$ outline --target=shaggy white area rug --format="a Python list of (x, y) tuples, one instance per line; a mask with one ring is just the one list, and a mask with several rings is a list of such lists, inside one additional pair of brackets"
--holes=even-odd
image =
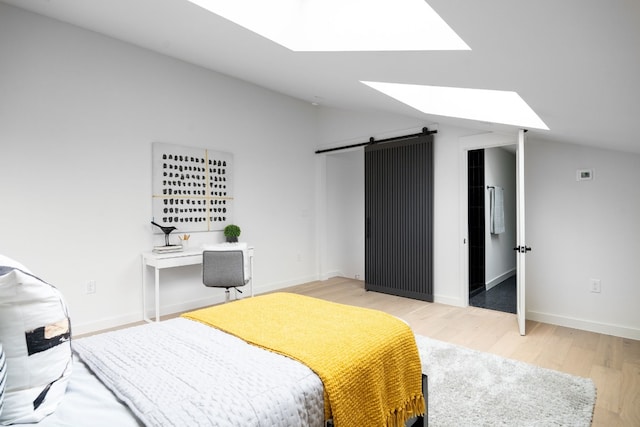
[(423, 372), (428, 375), (429, 427), (452, 426), (590, 426), (596, 397), (596, 389), (592, 380), (540, 367), (416, 335), (416, 339), (422, 362)]

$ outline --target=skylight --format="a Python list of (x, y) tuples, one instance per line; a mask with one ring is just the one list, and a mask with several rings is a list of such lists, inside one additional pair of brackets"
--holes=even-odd
[(361, 81), (366, 85), (418, 110), (424, 113), (429, 114), (511, 125), (522, 127), (549, 130), (547, 126), (516, 92), (491, 90), (404, 84)]
[(429, 50), (471, 50), (468, 46), (424, 0), (200, 0), (187, 0), (294, 51), (406, 51)]

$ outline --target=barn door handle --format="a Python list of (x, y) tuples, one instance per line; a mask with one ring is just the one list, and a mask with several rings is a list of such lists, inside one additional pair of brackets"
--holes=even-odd
[(523, 246), (518, 246), (513, 248), (514, 251), (517, 251), (521, 253), (525, 253), (530, 251), (532, 250), (531, 247)]

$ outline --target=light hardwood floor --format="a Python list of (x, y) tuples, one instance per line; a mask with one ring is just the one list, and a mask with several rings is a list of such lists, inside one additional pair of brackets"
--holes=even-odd
[[(340, 303), (381, 310), (401, 318), (410, 324), (415, 333), (451, 343), (583, 377), (591, 378), (597, 386), (597, 397), (592, 426), (597, 427), (608, 427), (617, 426), (640, 427), (640, 341), (606, 335), (531, 321), (527, 321), (527, 336), (519, 336), (515, 315), (473, 307), (462, 308), (365, 291), (363, 282), (345, 278), (333, 278), (328, 280), (311, 282), (280, 290), (309, 296)], [(177, 315), (162, 316), (163, 320)]]
[(592, 379), (597, 386), (597, 397), (592, 426), (626, 426), (640, 427), (640, 341), (622, 338), (531, 321), (527, 322), (527, 336), (519, 336), (515, 315), (473, 307), (462, 308), (365, 291), (363, 282), (344, 278), (334, 278), (326, 281), (311, 282), (285, 289), (289, 291), (335, 302), (382, 310), (399, 317), (408, 322), (417, 334), (540, 366)]

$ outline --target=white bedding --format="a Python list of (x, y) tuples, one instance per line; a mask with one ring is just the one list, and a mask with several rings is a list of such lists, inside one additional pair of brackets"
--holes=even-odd
[[(324, 422), (323, 386), (318, 376), (301, 363), (247, 344), (243, 341), (218, 330), (187, 319), (180, 318), (98, 335), (73, 341), (74, 350), (99, 378), (148, 426), (190, 425), (225, 426), (322, 426)], [(93, 416), (85, 421), (84, 425), (138, 425), (109, 422), (101, 423), (102, 419)]]
[(73, 427), (84, 426), (107, 427), (139, 427), (144, 426), (128, 408), (128, 407), (118, 400), (113, 393), (104, 386), (78, 358), (74, 356), (73, 372), (64, 397), (56, 411), (37, 424), (14, 424), (14, 426), (33, 427)]
[[(107, 367), (101, 377), (110, 376), (126, 388), (134, 387), (131, 395), (122, 399), (138, 399), (155, 420), (150, 425), (265, 426), (323, 426), (323, 387), (319, 378), (305, 366), (287, 358), (252, 346), (219, 330), (185, 319), (179, 318), (81, 339), (74, 339), (72, 345), (87, 359), (112, 359), (125, 365), (121, 368)], [(75, 354), (73, 372), (64, 398), (56, 411), (37, 424), (38, 427), (140, 427), (145, 425)], [(196, 401), (214, 408), (198, 422), (187, 422), (179, 417)], [(240, 377), (232, 378), (233, 374), (220, 372), (220, 377), (212, 379), (210, 369), (201, 370), (202, 364), (213, 365), (215, 359), (222, 363), (225, 368), (234, 371)], [(145, 367), (128, 363), (123, 355), (130, 350), (139, 355), (139, 360)], [(185, 386), (198, 396), (192, 399), (187, 395), (172, 391), (176, 383), (179, 388)], [(237, 383), (238, 378), (244, 378), (240, 385), (245, 391), (229, 391), (231, 382)], [(163, 397), (147, 393), (150, 388), (164, 388)], [(99, 374), (103, 361), (89, 363)], [(136, 386), (150, 380), (155, 383), (141, 388)], [(152, 332), (144, 339), (141, 327)], [(161, 423), (157, 422), (162, 413), (168, 418)], [(183, 379), (196, 377), (195, 382), (190, 384)], [(194, 357), (200, 360), (190, 364), (189, 360)], [(199, 414), (205, 408), (195, 408)], [(167, 405), (155, 409), (156, 404)], [(17, 424), (24, 427), (35, 424)], [(174, 360), (161, 362), (161, 358)], [(412, 426), (414, 419), (406, 423)], [(167, 333), (175, 338), (168, 338)]]

